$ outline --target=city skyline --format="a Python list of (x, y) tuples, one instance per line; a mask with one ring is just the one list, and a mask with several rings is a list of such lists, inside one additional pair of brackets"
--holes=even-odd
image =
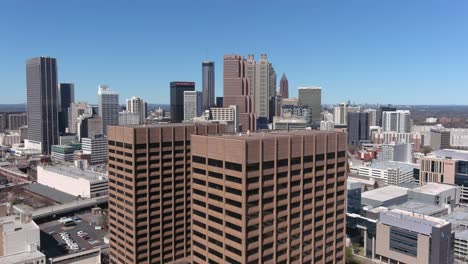
[[(145, 100), (151, 103), (169, 103), (168, 85), (173, 80), (195, 81), (197, 92), (202, 90), (200, 63), (205, 60), (214, 61), (221, 73), (223, 56), (227, 54), (256, 55), (266, 53), (275, 66), (278, 76), (287, 73), (290, 89), (290, 97), (297, 97), (297, 88), (301, 86), (323, 86), (323, 102), (327, 104), (354, 101), (358, 103), (427, 104), (466, 104), (461, 94), (468, 84), (466, 60), (468, 56), (465, 48), (468, 41), (463, 26), (467, 19), (463, 14), (467, 3), (457, 2), (447, 5), (440, 3), (402, 2), (363, 4), (341, 3), (337, 10), (334, 4), (297, 2), (294, 6), (284, 6), (279, 3), (249, 3), (249, 9), (229, 3), (209, 3), (210, 10), (216, 21), (198, 16), (196, 12), (207, 8), (208, 2), (195, 3), (183, 2), (186, 8), (180, 9), (177, 4), (169, 3), (155, 5), (147, 2), (132, 5), (125, 3), (106, 4), (86, 2), (81, 5), (52, 1), (45, 3), (28, 3), (14, 2), (1, 4), (0, 21), (3, 25), (15, 25), (0, 28), (0, 33), (9, 37), (0, 46), (0, 53), (5, 59), (0, 65), (0, 71), (7, 72), (0, 83), (0, 89), (19, 91), (2, 95), (2, 103), (26, 103), (24, 65), (27, 59), (39, 56), (57, 57), (59, 82), (75, 83), (76, 100), (97, 103), (95, 87), (105, 82), (119, 92), (122, 98), (145, 95)], [(52, 27), (49, 34), (37, 34), (29, 25), (44, 9), (52, 12), (62, 10), (52, 17), (62, 23), (50, 23), (52, 18), (41, 18)], [(257, 13), (251, 32), (244, 32), (235, 22), (235, 11)], [(272, 15), (281, 8), (296, 15), (294, 21), (280, 21)], [(222, 74), (215, 75), (216, 96), (223, 95)], [(183, 18), (172, 25), (163, 22), (175, 11)], [(137, 12), (139, 17), (126, 24), (116, 18)], [(191, 40), (190, 46), (176, 40), (175, 36), (184, 36)], [(266, 27), (271, 35), (277, 33), (278, 37), (274, 42), (265, 32), (255, 33)], [(203, 28), (214, 24), (213, 31), (203, 32)], [(35, 37), (34, 45), (24, 37)], [(436, 93), (441, 87), (445, 88), (443, 94)], [(90, 17), (89, 21), (81, 23), (83, 17)], [(419, 13), (418, 20), (412, 18), (415, 12)], [(441, 19), (433, 21), (435, 16)]]

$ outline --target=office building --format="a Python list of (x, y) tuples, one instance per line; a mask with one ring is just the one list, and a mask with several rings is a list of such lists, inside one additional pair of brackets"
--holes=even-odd
[(301, 106), (307, 106), (310, 108), (311, 112), (311, 122), (314, 124), (319, 124), (321, 119), (321, 113), (322, 109), (321, 104), (321, 87), (299, 87), (298, 94), (298, 105)]
[(377, 109), (376, 118), (376, 125), (382, 127), (382, 116), (384, 112), (395, 112), (397, 110), (396, 108), (389, 105), (387, 106), (381, 106)]
[(321, 114), (321, 120), (324, 121), (330, 121), (334, 122), (334, 118), (333, 114), (327, 111), (323, 111)]
[(334, 121), (335, 125), (347, 125), (348, 123), (347, 121), (348, 113), (353, 112), (361, 112), (361, 110), (359, 106), (350, 106), (345, 103), (342, 103), (335, 107), (334, 108)]
[(171, 123), (181, 123), (184, 119), (184, 91), (195, 91), (195, 82), (183, 82), (177, 81), (179, 82), (170, 82), (170, 103)]
[(68, 112), (68, 133), (76, 134), (78, 128), (77, 124), (79, 120), (78, 121), (78, 117), (88, 112), (88, 104), (85, 102), (78, 102), (74, 103), (74, 102), (69, 105)]
[(26, 69), (27, 93), (28, 133), (28, 138), (30, 142), (41, 146), (41, 152), (44, 154), (50, 154), (50, 146), (58, 143), (59, 130), (58, 117), (58, 103), (59, 99), (58, 94), (57, 69), (56, 59), (48, 57), (37, 57), (27, 61)]
[(101, 135), (97, 135), (97, 136), (90, 138), (82, 138), (82, 149), (84, 154), (90, 154), (91, 158), (91, 162), (92, 164), (101, 163), (107, 162), (108, 142), (106, 137)]
[(98, 88), (98, 97), (99, 117), (101, 117), (102, 125), (102, 132), (105, 136), (107, 133), (107, 126), (118, 125), (119, 117), (118, 115), (120, 106), (119, 105), (119, 95), (117, 92), (113, 91), (106, 85), (100, 85)]
[(8, 115), (8, 129), (11, 130), (19, 130), (20, 127), (28, 125), (27, 124), (27, 113), (11, 113), (9, 114)]
[(377, 122), (377, 110), (375, 109), (366, 109), (363, 111), (369, 114), (369, 126), (376, 126)]
[(347, 122), (348, 126), (348, 145), (361, 145), (361, 143), (369, 141), (369, 113), (365, 112), (348, 112)]
[(442, 263), (453, 263), (453, 255), (451, 223), (442, 219), (396, 209), (381, 212), (379, 220), (377, 224), (376, 247), (376, 258), (385, 263), (419, 263), (423, 264)]
[(239, 132), (239, 115), (238, 106), (236, 105), (231, 105), (231, 106), (223, 108), (211, 108), (209, 113), (210, 115), (210, 121), (214, 122), (215, 123), (225, 124), (226, 126), (226, 132), (235, 133)]
[(381, 150), (378, 154), (378, 160), (381, 161), (394, 161), (401, 162), (412, 163), (414, 159), (413, 156), (414, 153), (413, 148), (413, 144), (407, 143), (402, 143), (390, 142), (392, 143), (388, 143), (382, 144)]
[(441, 128), (432, 128), (430, 131), (430, 147), (434, 150), (446, 149), (450, 148), (451, 137), (450, 136), (450, 130), (445, 129)]
[(4, 130), (7, 129), (7, 124), (6, 119), (7, 121), (6, 114), (7, 113), (0, 113), (0, 132), (6, 131)]
[(274, 130), (285, 130), (289, 131), (296, 130), (302, 130), (306, 129), (308, 124), (304, 118), (302, 117), (276, 117), (276, 115), (273, 119), (272, 128)]
[(423, 185), (409, 190), (408, 191), (408, 200), (421, 202), (427, 204), (439, 206), (444, 207), (448, 206), (450, 209), (454, 209), (455, 207), (459, 205), (460, 199), (460, 187), (456, 185), (443, 184), (435, 183), (427, 183)]
[(110, 263), (169, 263), (189, 261), (191, 242), (190, 213), (191, 204), (190, 200), (191, 194), (191, 141), (190, 134), (210, 134), (224, 133), (224, 126), (215, 124), (161, 124), (142, 126), (114, 126), (109, 128), (109, 220), (110, 242)]
[(0, 146), (12, 146), (20, 143), (20, 134), (17, 132), (13, 131), (9, 131), (9, 132), (0, 133)]
[(374, 208), (381, 207), (389, 207), (393, 205), (397, 205), (405, 203), (408, 199), (408, 188), (401, 187), (397, 186), (390, 185), (386, 186), (380, 188), (368, 191), (362, 193), (361, 198), (361, 203), (362, 207), (368, 206)]
[(202, 103), (203, 97), (202, 92), (194, 91), (185, 91), (184, 94), (184, 121), (192, 121), (194, 117), (197, 117), (202, 115), (203, 104)]
[(224, 107), (228, 107), (231, 105), (237, 105), (239, 108), (239, 116), (240, 132), (255, 131), (256, 129), (256, 125), (257, 115), (255, 114), (254, 103), (253, 99), (254, 95), (251, 89), (249, 80), (247, 77), (247, 63), (243, 56), (237, 55), (224, 55), (223, 80), (224, 95), (223, 100)]
[(246, 135), (220, 136), (192, 136), (192, 220), (192, 263), (344, 263), (345, 236), (346, 184), (346, 134), (311, 131), (298, 131), (287, 133), (263, 133)]
[[(126, 102), (126, 111), (127, 111), (133, 114), (137, 114), (139, 116), (139, 120), (137, 124), (144, 124), (147, 116), (147, 105), (141, 98), (137, 97), (132, 97), (131, 99), (127, 99)], [(119, 124), (121, 124), (120, 121)]]
[(302, 118), (306, 121), (307, 125), (312, 123), (312, 113), (311, 109), (307, 106), (284, 105), (283, 105), (281, 108), (281, 117), (285, 117), (290, 118), (288, 117), (297, 118)]
[(58, 145), (53, 145), (51, 151), (51, 159), (57, 162), (73, 162), (74, 158), (74, 152), (81, 149), (81, 144), (78, 144), (74, 143), (76, 144)]
[(106, 175), (86, 170), (82, 170), (78, 168), (70, 166), (37, 166), (37, 182), (55, 189), (77, 197), (88, 198), (103, 196), (108, 194), (108, 180)]
[(123, 112), (119, 112), (119, 125), (136, 125), (141, 124), (141, 115), (138, 113), (134, 113), (127, 111), (121, 111)]
[(60, 133), (64, 133), (66, 132), (66, 128), (69, 127), (69, 116), (68, 107), (69, 109), (71, 103), (74, 103), (74, 84), (72, 83), (60, 83), (58, 87), (59, 91), (60, 100), (59, 105), (59, 131)]
[(334, 131), (335, 129), (334, 122), (332, 121), (321, 121), (320, 124), (320, 130), (323, 131)]
[(423, 142), (423, 137), (421, 134), (417, 133), (409, 133), (387, 132), (377, 132), (372, 134), (372, 142), (375, 144), (391, 144), (392, 142), (399, 143), (405, 143), (412, 144), (414, 149), (414, 151), (418, 152), (422, 150), (421, 149), (423, 145), (422, 140)]
[(88, 114), (84, 114), (78, 117), (77, 128), (77, 133), (78, 141), (82, 142), (81, 141), (82, 138), (92, 138), (98, 135), (102, 135), (102, 118), (100, 117), (95, 114), (94, 115)]
[(25, 214), (21, 215), (16, 215), (1, 217), (0, 220), (0, 263), (16, 264), (33, 263), (46, 263), (46, 256), (39, 251), (41, 246), (40, 239), (40, 230), (37, 224), (32, 219), (30, 215)]
[(414, 169), (420, 167), (416, 164), (406, 163), (400, 162), (386, 161), (384, 162), (379, 162), (373, 163), (369, 166), (358, 166), (358, 172), (359, 176), (368, 177), (375, 179), (379, 179), (384, 180), (386, 185), (399, 185), (405, 183), (414, 183)]
[(382, 125), (383, 131), (388, 132), (408, 133), (411, 132), (411, 127), (410, 112), (407, 110), (398, 110), (393, 112), (387, 111), (382, 113)]
[(289, 85), (288, 80), (284, 72), (283, 74), (280, 81), (280, 94), (281, 98), (289, 98)]
[(202, 100), (203, 110), (208, 110), (216, 105), (219, 107), (219, 105), (215, 104), (215, 66), (213, 61), (205, 61), (203, 62), (202, 63), (202, 88), (203, 98)]
[(261, 58), (256, 62), (253, 54), (249, 54), (246, 62), (247, 68), (246, 76), (249, 81), (249, 88), (252, 93), (254, 101), (253, 103), (255, 111), (257, 117), (266, 120), (270, 120), (270, 113), (273, 112), (274, 114), (274, 109), (270, 109), (270, 100), (276, 97), (276, 73), (271, 63), (269, 62), (266, 54), (261, 54)]
[(348, 179), (347, 182), (347, 213), (361, 214), (361, 199), (362, 187), (362, 183)]

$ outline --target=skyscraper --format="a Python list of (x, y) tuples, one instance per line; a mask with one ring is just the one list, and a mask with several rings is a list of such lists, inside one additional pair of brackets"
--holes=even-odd
[(312, 124), (320, 124), (321, 118), (321, 108), (322, 110), (321, 101), (321, 87), (299, 87), (298, 94), (298, 102), (299, 106), (307, 106), (310, 108), (311, 112), (311, 120)]
[(99, 115), (101, 118), (103, 127), (102, 130), (104, 135), (107, 135), (107, 126), (114, 125), (118, 125), (119, 119), (119, 96), (117, 92), (113, 91), (106, 85), (100, 85), (98, 89), (98, 95)]
[(240, 131), (245, 132), (249, 130), (254, 132), (256, 129), (256, 116), (253, 103), (253, 92), (250, 88), (248, 79), (246, 73), (246, 68), (247, 66), (246, 61), (242, 55), (225, 55), (224, 58), (223, 81), (224, 85), (224, 94), (223, 101), (224, 107), (228, 107), (231, 105), (237, 105), (239, 108), (239, 122), (241, 127)]
[(366, 141), (369, 140), (369, 112), (347, 112), (348, 134), (348, 145), (360, 145), (362, 141)]
[(195, 91), (195, 82), (185, 82), (177, 81), (170, 83), (170, 105), (171, 123), (181, 123), (184, 119), (184, 91)]
[(45, 57), (37, 57), (28, 60), (26, 66), (27, 96), (28, 124), (28, 139), (33, 142), (41, 145), (42, 154), (50, 154), (50, 146), (58, 144), (59, 135), (58, 112), (58, 100), (57, 64), (55, 58)]
[(192, 121), (194, 117), (197, 117), (202, 115), (202, 107), (203, 109), (202, 100), (203, 100), (202, 96), (202, 92), (196, 91), (185, 91), (184, 94), (184, 120), (187, 121)]
[(159, 125), (133, 126), (111, 126), (108, 133), (109, 141), (109, 220), (110, 242), (110, 263), (180, 263), (188, 263), (183, 261), (190, 257), (190, 238), (191, 230), (190, 223), (191, 169), (190, 142), (192, 134), (211, 134), (224, 133), (225, 125), (207, 124), (164, 124)]
[(203, 108), (204, 110), (208, 110), (215, 105), (215, 80), (214, 76), (215, 76), (214, 62), (210, 61), (205, 61), (203, 62), (202, 63), (202, 82), (203, 104)]
[(74, 102), (74, 84), (72, 83), (60, 83), (59, 86), (59, 93), (60, 97), (59, 108), (59, 132), (61, 133), (65, 133), (65, 129), (69, 126), (68, 113), (68, 109), (70, 106), (70, 104)]
[(86, 113), (88, 113), (87, 112), (89, 108), (87, 103), (85, 102), (78, 102), (74, 103), (71, 103), (69, 107), (68, 108), (68, 118), (67, 118), (69, 122), (67, 126), (68, 128), (69, 133), (71, 133), (76, 134), (77, 132), (78, 117)]
[(306, 131), (296, 131), (288, 133), (265, 133), (236, 136), (192, 136), (191, 196), (192, 216), (192, 263), (344, 263), (345, 242), (346, 192), (346, 137), (345, 133)]
[(411, 127), (410, 112), (407, 110), (398, 110), (396, 111), (386, 111), (382, 113), (382, 125), (383, 131), (388, 132), (392, 131), (393, 132), (406, 133), (411, 132)]
[(289, 98), (289, 85), (287, 77), (286, 76), (284, 72), (280, 81), (280, 92), (281, 98)]
[(139, 116), (139, 124), (144, 124), (147, 116), (147, 106), (145, 102), (140, 98), (138, 97), (132, 97), (131, 99), (127, 99), (126, 102), (126, 110), (131, 113), (140, 115)]
[(393, 112), (397, 110), (396, 107), (393, 107), (389, 105), (387, 106), (382, 106), (377, 109), (376, 118), (376, 125), (382, 127), (382, 116), (384, 112)]

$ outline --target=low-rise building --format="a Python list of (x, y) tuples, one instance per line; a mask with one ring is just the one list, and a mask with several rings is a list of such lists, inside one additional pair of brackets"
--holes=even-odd
[(108, 179), (106, 175), (73, 167), (63, 166), (37, 166), (37, 179), (38, 183), (51, 187), (74, 196), (79, 196), (83, 198), (88, 198), (107, 195), (108, 191)]
[(413, 201), (417, 201), (422, 202), (428, 204), (440, 206), (447, 206), (452, 209), (459, 204), (460, 198), (460, 188), (455, 185), (442, 184), (434, 183), (427, 183), (427, 184), (414, 188), (408, 191), (408, 200)]
[(381, 161), (396, 161), (401, 162), (412, 163), (413, 161), (413, 144), (411, 143), (404, 143), (390, 142), (392, 143), (388, 143), (382, 144), (381, 150), (379, 154), (378, 155), (378, 160)]
[(69, 144), (67, 145), (52, 145), (51, 150), (51, 157), (54, 161), (61, 162), (72, 162), (74, 159), (74, 152), (81, 149), (81, 144)]
[(408, 189), (403, 187), (395, 186), (389, 185), (391, 186), (387, 186), (362, 193), (361, 198), (361, 202), (362, 206), (378, 207), (381, 206), (388, 207), (392, 205), (396, 205), (401, 204), (407, 201), (408, 197)]
[(384, 180), (386, 185), (399, 185), (403, 183), (410, 183), (414, 182), (414, 169), (420, 167), (416, 164), (399, 162), (389, 161), (381, 162), (374, 163), (369, 166), (358, 166), (358, 172), (359, 176), (375, 178)]
[(306, 129), (307, 125), (307, 121), (303, 118), (299, 118), (289, 117), (290, 118), (282, 117), (274, 117), (273, 120), (273, 130), (302, 130)]

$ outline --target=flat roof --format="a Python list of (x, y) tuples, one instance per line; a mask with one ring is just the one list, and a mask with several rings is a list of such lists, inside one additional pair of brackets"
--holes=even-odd
[(238, 134), (234, 135), (230, 134), (220, 135), (206, 135), (212, 137), (221, 137), (227, 139), (231, 139), (243, 141), (257, 140), (263, 138), (282, 138), (280, 137), (288, 138), (292, 136), (302, 136), (322, 134), (340, 134), (341, 132), (330, 131), (310, 130), (295, 130), (291, 131), (277, 131), (259, 132), (247, 134), (241, 133), (243, 134)]
[(29, 231), (39, 229), (35, 222), (31, 221), (27, 223), (23, 223), (22, 224), (20, 215), (10, 215), (12, 216), (8, 216), (0, 218), (0, 223), (3, 227), (2, 232), (5, 233), (12, 233), (18, 231), (22, 231), (26, 230)]
[(59, 203), (62, 204), (70, 202), (75, 201), (77, 197), (69, 194), (50, 187), (48, 186), (37, 183), (33, 183), (22, 187), (26, 190), (47, 198)]
[(441, 217), (441, 218), (451, 222), (453, 227), (462, 226), (468, 226), (468, 207), (457, 207), (459, 208), (455, 208), (453, 212)]
[(468, 160), (468, 151), (464, 150), (459, 150), (445, 149), (441, 149), (443, 150), (438, 150), (433, 152), (434, 156), (446, 158), (450, 158), (454, 160)]
[(394, 209), (389, 210), (391, 211), (382, 212), (381, 215), (389, 216), (383, 219), (381, 216), (381, 221), (386, 223), (389, 224), (389, 221), (383, 221), (385, 220), (389, 220), (390, 218), (394, 218), (396, 222), (399, 221), (404, 221), (413, 222), (424, 225), (437, 227), (441, 227), (451, 223), (450, 222), (443, 219), (411, 212), (405, 211), (406, 210)]
[(451, 230), (455, 232), (455, 238), (457, 239), (468, 240), (468, 228), (466, 227), (459, 226)]
[(412, 191), (422, 193), (431, 194), (436, 195), (444, 191), (455, 189), (456, 189), (459, 187), (452, 185), (437, 183), (426, 183), (425, 185), (417, 187), (412, 189)]
[(29, 251), (21, 252), (19, 253), (6, 256), (1, 256), (0, 259), (0, 263), (10, 264), (13, 263), (29, 263), (28, 260), (34, 260), (40, 258), (45, 258), (44, 254), (37, 250), (30, 252)]
[(413, 201), (409, 201), (408, 202), (398, 205), (394, 205), (389, 207), (392, 209), (397, 209), (405, 211), (412, 212), (429, 216), (445, 212), (449, 209), (439, 206)]
[(408, 189), (402, 187), (390, 185), (388, 186), (382, 187), (380, 188), (365, 192), (362, 193), (361, 197), (364, 198), (372, 200), (381, 201), (385, 201), (402, 196), (407, 195)]
[(373, 163), (368, 167), (375, 169), (410, 169), (417, 168), (420, 166), (417, 164), (410, 163), (391, 161), (382, 161), (384, 162), (379, 162)]
[(106, 180), (107, 176), (103, 174), (98, 173), (86, 170), (82, 170), (78, 168), (74, 167), (62, 166), (41, 166), (44, 170), (55, 173), (63, 175), (68, 177), (72, 177), (76, 179), (82, 178), (91, 181), (97, 181)]

